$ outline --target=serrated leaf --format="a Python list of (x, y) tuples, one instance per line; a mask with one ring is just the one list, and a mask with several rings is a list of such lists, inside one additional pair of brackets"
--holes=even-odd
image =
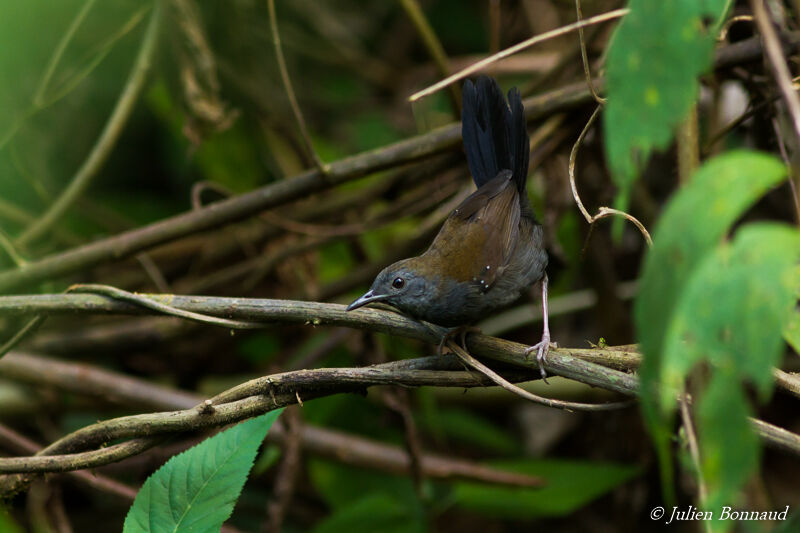
[(697, 77), (711, 66), (714, 37), (703, 25), (703, 17), (710, 17), (716, 21), (725, 13), (727, 0), (629, 0), (630, 12), (619, 25), (609, 48), (607, 66), (607, 87), (608, 101), (603, 117), (606, 153), (614, 180), (620, 189), (617, 204), (618, 208), (625, 210), (631, 184), (652, 150), (666, 148), (671, 141), (674, 128), (685, 115), (696, 98), (698, 91)]
[(639, 470), (635, 467), (606, 463), (595, 463), (560, 460), (505, 460), (486, 463), (492, 467), (517, 473), (540, 476), (548, 482), (543, 488), (515, 488), (468, 481), (459, 482), (454, 485), (453, 498), (457, 504), (467, 509), (489, 516), (504, 518), (527, 519), (544, 516), (565, 516), (637, 475)]
[(386, 493), (370, 494), (366, 493), (358, 500), (337, 510), (314, 528), (314, 533), (351, 533), (355, 531), (399, 533), (421, 533), (427, 531), (426, 525), (421, 515), (408, 507), (404, 502)]
[(259, 447), (267, 432), (282, 410), (276, 410), (234, 426), (173, 457), (147, 480), (140, 490), (125, 520), (123, 533), (202, 532), (218, 532), (224, 522), (231, 514), (252, 466)]

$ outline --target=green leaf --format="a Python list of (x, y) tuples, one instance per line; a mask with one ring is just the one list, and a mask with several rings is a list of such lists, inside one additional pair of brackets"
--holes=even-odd
[(783, 335), (785, 339), (794, 350), (796, 353), (800, 354), (800, 312), (794, 312), (791, 316), (784, 329)]
[[(465, 409), (440, 409), (436, 414), (435, 420), (425, 419), (425, 427), (430, 431), (437, 431), (463, 446), (473, 446), (497, 454), (510, 455), (521, 452), (521, 446), (519, 440), (503, 429)], [(435, 428), (431, 427), (435, 423)]]
[(234, 426), (173, 457), (147, 480), (139, 492), (125, 520), (123, 533), (152, 532), (206, 532), (219, 531), (223, 523), (231, 514), (252, 466), (259, 447), (267, 432), (282, 410), (276, 410)]
[(359, 499), (337, 510), (314, 528), (314, 533), (351, 533), (355, 531), (398, 533), (421, 533), (427, 530), (425, 522), (420, 514), (411, 509), (403, 502), (386, 493), (365, 494)]
[(754, 382), (764, 400), (771, 391), (773, 382), (771, 370), (779, 361), (783, 350), (782, 334), (792, 314), (794, 298), (791, 276), (794, 264), (800, 259), (800, 232), (789, 226), (767, 223), (745, 225), (737, 234), (733, 242), (719, 247), (696, 268), (684, 290), (668, 329), (661, 372), (662, 380), (661, 408), (666, 414), (675, 408), (676, 394), (692, 366), (704, 358), (715, 368), (743, 382)]
[[(708, 491), (708, 497), (704, 505), (706, 509), (715, 511), (734, 502), (737, 491), (748, 479), (759, 463), (760, 448), (758, 439), (747, 421), (750, 410), (736, 376), (728, 372), (716, 372), (702, 396), (699, 404), (697, 421), (701, 454), (701, 467)], [(734, 524), (717, 522), (714, 529), (728, 529)]]
[(665, 487), (671, 487), (671, 465), (668, 452), (669, 430), (659, 408), (655, 392), (661, 380), (661, 359), (664, 348), (664, 338), (680, 295), (694, 268), (725, 234), (733, 222), (751, 205), (771, 187), (780, 182), (785, 177), (785, 166), (774, 157), (753, 152), (733, 151), (709, 161), (697, 171), (688, 185), (681, 189), (665, 210), (653, 234), (654, 248), (645, 258), (640, 289), (634, 308), (634, 318), (644, 357), (640, 371), (643, 411), (659, 454)]
[(405, 476), (398, 476), (376, 472), (372, 470), (346, 466), (338, 463), (317, 459), (313, 459), (308, 462), (309, 475), (313, 485), (320, 494), (328, 506), (335, 510), (344, 509), (360, 501), (368, 494), (385, 494), (402, 503), (404, 508), (417, 509), (422, 513), (422, 508), (411, 480)]
[(675, 408), (677, 393), (692, 367), (701, 360), (707, 361), (712, 370), (712, 378), (700, 401), (698, 427), (700, 438), (703, 473), (709, 490), (705, 508), (713, 510), (734, 501), (734, 496), (758, 465), (759, 443), (747, 420), (750, 411), (742, 386), (754, 382), (762, 400), (767, 399), (773, 388), (772, 368), (778, 363), (784, 349), (782, 334), (792, 314), (795, 301), (793, 279), (794, 266), (800, 259), (800, 233), (796, 228), (772, 223), (748, 224), (738, 231), (732, 243), (723, 244), (707, 255), (691, 276), (683, 291), (667, 332), (661, 373), (663, 377), (660, 404), (663, 415), (668, 416)]
[(652, 149), (665, 149), (671, 141), (674, 128), (685, 115), (697, 97), (698, 89), (697, 77), (710, 68), (715, 37), (703, 26), (703, 18), (707, 16), (719, 20), (726, 10), (726, 0), (629, 0), (630, 12), (619, 25), (608, 52), (607, 71), (607, 86), (608, 102), (603, 115), (606, 153), (614, 180), (620, 188), (617, 204), (618, 209), (626, 209), (630, 187), (640, 168), (646, 161)]
[(20, 528), (12, 518), (4, 507), (0, 506), (0, 533), (22, 533), (23, 530)]
[(502, 518), (528, 519), (543, 516), (562, 516), (567, 515), (630, 479), (639, 473), (639, 468), (609, 463), (594, 463), (559, 460), (505, 460), (488, 462), (489, 466), (517, 473), (540, 476), (548, 482), (543, 488), (517, 488), (467, 481), (455, 483), (453, 498), (458, 505), (485, 515)]

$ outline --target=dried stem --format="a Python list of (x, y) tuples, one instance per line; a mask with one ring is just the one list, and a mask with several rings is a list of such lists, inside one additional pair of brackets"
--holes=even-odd
[(800, 101), (792, 83), (792, 77), (783, 54), (782, 47), (763, 0), (751, 0), (750, 2), (755, 20), (763, 39), (765, 52), (773, 71), (776, 81), (788, 107), (795, 133), (800, 142)]
[(584, 27), (620, 18), (628, 13), (629, 9), (618, 9), (552, 30), (533, 37), (477, 62), (437, 83), (410, 96), (409, 101), (414, 102), (474, 73), (495, 62), (537, 44), (566, 34)]
[[(585, 77), (587, 85), (595, 101), (600, 105), (605, 104), (607, 100), (599, 95), (595, 88), (594, 84), (592, 80), (591, 69), (589, 64), (584, 33), (584, 29), (581, 25), (578, 29), (580, 44), (580, 50)], [(581, 4), (581, 0), (575, 0), (577, 23), (583, 20)]]
[(598, 213), (593, 216), (588, 213), (581, 200), (577, 190), (575, 175), (575, 166), (578, 150), (586, 134), (596, 119), (602, 109), (602, 106), (598, 106), (582, 130), (571, 151), (568, 165), (570, 184), (574, 200), (580, 211), (589, 224), (593, 225), (596, 221), (609, 216), (620, 216), (632, 222), (642, 234), (646, 241), (649, 247), (652, 247), (652, 240), (648, 231), (640, 221), (628, 213), (615, 209), (607, 207), (600, 207)]

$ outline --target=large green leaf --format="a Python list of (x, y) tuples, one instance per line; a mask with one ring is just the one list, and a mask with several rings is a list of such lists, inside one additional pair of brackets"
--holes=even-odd
[(753, 152), (733, 151), (709, 161), (696, 172), (691, 181), (671, 200), (654, 231), (654, 248), (645, 258), (640, 289), (634, 308), (634, 318), (644, 357), (640, 372), (641, 378), (643, 410), (659, 454), (666, 487), (671, 487), (671, 469), (668, 451), (669, 429), (660, 412), (655, 392), (661, 380), (661, 360), (664, 347), (664, 338), (680, 295), (693, 270), (708, 252), (713, 249), (739, 216), (771, 187), (783, 180), (786, 171), (784, 165), (774, 157)]
[(200, 532), (219, 531), (223, 523), (231, 514), (252, 466), (259, 447), (272, 424), (280, 416), (281, 410), (276, 410), (239, 424), (210, 438), (172, 458), (149, 478), (141, 488), (125, 520), (123, 533)]
[(563, 516), (570, 513), (632, 478), (639, 472), (637, 467), (605, 463), (596, 463), (559, 460), (524, 460), (513, 460), (493, 461), (487, 464), (493, 467), (517, 473), (539, 476), (547, 480), (547, 484), (541, 488), (517, 488), (467, 481), (455, 483), (453, 496), (456, 503), (463, 507), (486, 515), (504, 518), (528, 519), (543, 516)]
[(652, 149), (664, 149), (670, 144), (674, 127), (685, 115), (696, 98), (698, 90), (697, 77), (711, 66), (714, 37), (703, 25), (703, 19), (708, 16), (717, 21), (726, 11), (727, 0), (629, 0), (630, 12), (619, 25), (608, 52), (607, 71), (607, 87), (608, 101), (603, 118), (606, 152), (615, 182), (620, 187), (618, 207), (625, 210), (630, 186)]
[[(772, 369), (778, 362), (784, 350), (782, 335), (792, 314), (795, 300), (793, 280), (794, 266), (800, 259), (800, 233), (796, 228), (772, 223), (749, 224), (738, 231), (732, 243), (723, 244), (709, 254), (694, 271), (683, 291), (667, 332), (662, 367), (661, 411), (668, 415), (675, 407), (677, 393), (692, 367), (699, 361), (707, 361), (713, 375), (707, 389), (701, 395), (698, 421), (703, 473), (708, 489), (707, 509), (714, 510), (735, 500), (734, 496), (758, 465), (759, 443), (747, 420), (750, 411), (743, 388), (746, 383), (754, 383), (762, 399), (767, 399), (773, 387)], [(726, 524), (720, 523), (716, 527), (727, 530)]]
[(776, 224), (759, 223), (745, 226), (737, 233), (733, 242), (719, 247), (696, 268), (685, 288), (669, 326), (661, 365), (662, 383), (661, 406), (664, 413), (674, 409), (677, 391), (691, 368), (696, 362), (705, 359), (714, 367), (742, 382), (753, 381), (764, 399), (772, 388), (772, 369), (778, 362), (783, 350), (782, 333), (791, 319), (794, 296), (791, 276), (794, 264), (800, 259), (800, 234), (795, 228)]

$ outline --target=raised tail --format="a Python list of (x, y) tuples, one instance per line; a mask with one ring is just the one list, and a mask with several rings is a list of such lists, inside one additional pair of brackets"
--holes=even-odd
[(529, 157), (529, 140), (520, 93), (515, 87), (508, 92), (508, 105), (498, 84), (492, 77), (480, 76), (475, 84), (468, 80), (463, 85), (462, 135), (468, 163), (474, 182), (478, 188), (492, 179), (502, 170), (511, 170), (519, 192), (523, 194), (525, 189)]

